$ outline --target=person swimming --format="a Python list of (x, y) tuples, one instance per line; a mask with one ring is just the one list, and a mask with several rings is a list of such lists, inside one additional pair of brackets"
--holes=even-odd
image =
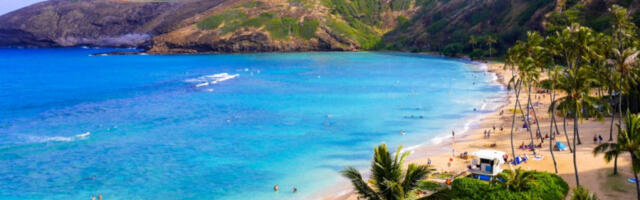
[(276, 190), (276, 193), (279, 189), (279, 187), (277, 183), (276, 186), (275, 184), (273, 188), (275, 192)]
[(296, 193), (297, 192), (297, 188), (294, 187), (293, 189), (293, 193)]

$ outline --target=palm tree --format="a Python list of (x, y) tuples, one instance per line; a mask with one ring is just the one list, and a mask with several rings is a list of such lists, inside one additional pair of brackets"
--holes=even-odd
[(532, 85), (539, 81), (540, 74), (542, 69), (546, 68), (551, 65), (551, 57), (547, 49), (542, 45), (545, 43), (545, 39), (536, 32), (527, 32), (527, 43), (529, 55), (532, 61), (532, 66), (525, 71), (524, 75), (525, 82), (527, 83), (528, 89), (527, 115), (529, 115), (530, 108), (533, 112), (533, 116), (537, 127), (536, 131), (536, 135), (540, 136), (542, 142), (542, 138), (541, 136), (540, 127), (535, 108), (533, 107), (533, 103), (531, 99)]
[(630, 17), (626, 9), (615, 4), (610, 10), (613, 16), (612, 33), (612, 43), (613, 47), (611, 51), (611, 55), (610, 62), (614, 67), (619, 76), (619, 83), (617, 86), (619, 97), (618, 101), (619, 121), (620, 125), (623, 117), (621, 104), (622, 102), (622, 97), (628, 90), (628, 85), (630, 80), (633, 80), (631, 70), (632, 64), (637, 62), (637, 51), (631, 46), (634, 46), (635, 35), (637, 28), (634, 23), (631, 22)]
[(605, 143), (598, 145), (593, 151), (594, 157), (598, 154), (603, 153), (604, 154), (604, 158), (607, 163), (611, 162), (611, 160), (615, 158), (613, 173), (613, 175), (617, 175), (618, 174), (617, 167), (617, 160), (618, 156), (622, 153), (620, 150), (620, 145), (617, 143)]
[(522, 83), (522, 79), (515, 73), (514, 74), (516, 66), (521, 65), (521, 61), (524, 53), (525, 52), (524, 45), (521, 41), (517, 41), (515, 45), (509, 49), (506, 61), (508, 65), (512, 67), (512, 77), (508, 84), (508, 90), (515, 89), (515, 95), (516, 99), (514, 105), (513, 111), (512, 124), (511, 128), (510, 135), (512, 153), (512, 157), (516, 158), (515, 157), (514, 143), (513, 140), (514, 135), (513, 135), (516, 122), (515, 123), (517, 111), (519, 104), (519, 99), (521, 88)]
[[(637, 65), (638, 61), (638, 55), (640, 52), (633, 48), (628, 48), (623, 50), (615, 49), (612, 50), (612, 58), (607, 61), (614, 66), (615, 71), (617, 72), (618, 77), (617, 89), (620, 95), (618, 104), (618, 108), (620, 116), (620, 121), (622, 118), (622, 95), (627, 94), (631, 90), (630, 86), (633, 85), (637, 75), (633, 71), (633, 67)], [(627, 106), (629, 103), (627, 97)]]
[(557, 106), (573, 114), (574, 126), (574, 136), (573, 141), (574, 149), (573, 154), (575, 175), (577, 185), (580, 185), (579, 181), (576, 157), (576, 145), (579, 132), (579, 123), (582, 119), (584, 114), (587, 114), (601, 117), (597, 111), (596, 99), (590, 96), (591, 86), (598, 82), (595, 78), (591, 77), (592, 73), (590, 69), (582, 66), (581, 68), (570, 69), (566, 70), (565, 75), (558, 78), (558, 88), (562, 90), (566, 93), (567, 96), (557, 99)]
[(410, 153), (401, 151), (402, 147), (399, 147), (394, 157), (388, 150), (384, 143), (374, 148), (374, 155), (371, 167), (371, 178), (368, 184), (363, 178), (359, 171), (352, 167), (348, 167), (341, 172), (343, 176), (350, 179), (355, 189), (360, 197), (370, 200), (401, 200), (406, 199), (411, 192), (416, 188), (418, 181), (426, 177), (429, 173), (433, 171), (429, 166), (421, 165), (409, 164), (406, 172), (401, 169), (405, 158)]
[(597, 195), (596, 197), (595, 193), (592, 193), (587, 189), (581, 186), (576, 186), (572, 191), (573, 193), (571, 197), (571, 200), (598, 200)]
[[(558, 172), (557, 164), (553, 150), (553, 142), (556, 136), (555, 136), (558, 132), (558, 130), (555, 117), (556, 115), (556, 108), (555, 104), (551, 103), (553, 104), (549, 107), (549, 112), (551, 117), (550, 126), (549, 124), (550, 132), (549, 149), (551, 154), (554, 166), (555, 173), (557, 174)], [(550, 100), (550, 102), (555, 102), (556, 97), (555, 86), (556, 83), (553, 81), (557, 80), (560, 74), (560, 69), (558, 66), (554, 66), (548, 70), (547, 73), (547, 77), (549, 78), (547, 82), (551, 91)], [(556, 132), (553, 131), (554, 124), (556, 124), (555, 129), (556, 127)]]
[(492, 55), (492, 45), (496, 43), (497, 43), (497, 41), (493, 36), (489, 35), (485, 37), (485, 41), (486, 45), (489, 47), (489, 57), (493, 56)]
[(526, 171), (519, 168), (514, 171), (506, 170), (501, 173), (497, 175), (498, 179), (494, 179), (493, 183), (501, 185), (507, 189), (512, 191), (519, 192), (527, 189), (531, 186), (534, 186), (535, 182), (535, 176), (534, 178), (535, 171)]
[[(625, 127), (623, 128), (621, 124), (617, 124), (618, 130), (618, 134), (617, 143), (605, 143), (600, 145), (594, 149), (594, 154), (600, 153), (604, 153), (604, 157), (607, 162), (611, 160), (613, 156), (616, 156), (624, 152), (628, 152), (630, 154), (632, 161), (632, 165), (634, 176), (638, 181), (638, 172), (640, 172), (640, 115), (635, 114), (631, 114), (628, 110), (624, 123)], [(640, 200), (640, 186), (637, 180), (636, 185), (638, 199)]]
[(470, 42), (468, 43), (472, 45), (472, 50), (475, 49), (475, 45), (479, 44), (477, 43), (479, 42), (477, 37), (472, 35), (472, 37), (471, 35), (468, 42)]
[[(510, 81), (510, 85), (515, 85), (518, 95), (523, 84), (528, 88), (528, 96), (526, 108), (526, 112), (525, 114), (518, 97), (516, 99), (516, 109), (519, 105), (521, 111), (523, 111), (524, 120), (530, 135), (530, 144), (534, 145), (533, 135), (529, 121), (530, 117), (529, 112), (532, 107), (531, 93), (533, 84), (538, 81), (542, 67), (546, 65), (549, 61), (544, 49), (541, 45), (545, 39), (535, 32), (527, 32), (527, 42), (522, 42), (518, 41), (515, 46), (510, 49), (509, 54), (510, 61), (517, 66), (517, 76), (514, 76)], [(534, 114), (535, 120), (538, 125), (537, 134), (539, 134), (539, 123), (537, 123), (537, 117), (534, 109)], [(515, 124), (515, 116), (513, 120)], [(534, 156), (536, 153), (534, 150)]]
[[(592, 47), (596, 41), (593, 32), (590, 28), (584, 27), (576, 23), (574, 23), (562, 31), (557, 33), (553, 38), (553, 53), (557, 56), (564, 60), (564, 65), (565, 63), (569, 72), (573, 71), (574, 74), (586, 65), (589, 64), (593, 51)], [(577, 144), (582, 144), (579, 134), (577, 135)], [(592, 87), (589, 84), (589, 89)], [(572, 107), (569, 111), (574, 109)]]

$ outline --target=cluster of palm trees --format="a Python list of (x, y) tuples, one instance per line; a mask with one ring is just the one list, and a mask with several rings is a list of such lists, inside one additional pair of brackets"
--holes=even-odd
[[(509, 50), (505, 62), (512, 70), (512, 77), (509, 83), (509, 88), (514, 90), (516, 99), (513, 111), (511, 133), (511, 154), (515, 157), (513, 134), (519, 109), (530, 138), (530, 146), (534, 145), (534, 128), (530, 123), (535, 122), (535, 134), (540, 140), (544, 140), (532, 98), (532, 93), (539, 86), (551, 91), (549, 97), (552, 103), (546, 112), (550, 112), (549, 149), (553, 160), (555, 172), (558, 173), (557, 165), (552, 146), (556, 137), (560, 132), (557, 116), (562, 117), (564, 137), (573, 155), (573, 163), (578, 193), (590, 196), (580, 185), (576, 155), (576, 146), (582, 143), (579, 132), (579, 122), (586, 118), (596, 118), (601, 119), (605, 116), (611, 116), (608, 144), (604, 143), (594, 149), (594, 154), (604, 153), (606, 161), (614, 160), (614, 174), (617, 174), (617, 157), (626, 151), (632, 158), (633, 171), (637, 181), (637, 174), (640, 170), (640, 115), (633, 115), (628, 110), (623, 113), (622, 102), (626, 97), (626, 105), (630, 105), (628, 96), (634, 85), (640, 84), (640, 63), (638, 58), (640, 43), (639, 30), (630, 20), (627, 10), (615, 5), (611, 9), (613, 20), (611, 33), (598, 33), (587, 27), (574, 23), (559, 31), (544, 36), (537, 32), (529, 32), (525, 41), (519, 41)], [(429, 166), (410, 164), (406, 171), (402, 170), (404, 158), (408, 155), (399, 148), (395, 155), (390, 153), (384, 144), (375, 148), (374, 159), (371, 166), (371, 179), (365, 181), (359, 171), (351, 167), (345, 169), (341, 174), (350, 179), (359, 196), (369, 199), (405, 199), (409, 197), (419, 181), (424, 178), (433, 170)], [(530, 174), (524, 171), (518, 170), (500, 175), (507, 181), (500, 183), (514, 190), (521, 190), (531, 179)], [(569, 140), (566, 119), (573, 119), (573, 139)], [(618, 134), (614, 142), (614, 117), (619, 114), (617, 126)], [(522, 103), (520, 98), (524, 88), (527, 93), (526, 103)], [(636, 181), (638, 196), (640, 200), (640, 184)], [(547, 78), (541, 80), (543, 73)], [(472, 43), (478, 43), (474, 37)]]
[(475, 50), (477, 45), (480, 44), (484, 43), (488, 48), (489, 57), (491, 57), (493, 54), (493, 50), (495, 50), (492, 46), (498, 42), (496, 38), (495, 37), (491, 35), (481, 36), (473, 36), (473, 35), (469, 37), (469, 41), (468, 42), (472, 47), (472, 51)]
[[(520, 110), (530, 137), (530, 145), (534, 145), (533, 128), (530, 124), (532, 119), (537, 126), (534, 131), (538, 137), (543, 139), (539, 125), (535, 108), (532, 104), (531, 97), (535, 86), (541, 86), (552, 92), (549, 96), (552, 103), (548, 111), (551, 117), (549, 132), (550, 137), (549, 148), (554, 164), (554, 168), (557, 174), (557, 166), (552, 146), (554, 137), (560, 133), (557, 123), (556, 116), (561, 116), (563, 120), (564, 134), (573, 156), (576, 184), (580, 185), (576, 155), (576, 146), (582, 143), (579, 132), (579, 122), (585, 118), (595, 118), (602, 119), (604, 115), (611, 116), (609, 136), (609, 143), (596, 149), (595, 153), (606, 152), (605, 158), (609, 160), (615, 159), (614, 174), (617, 174), (617, 156), (623, 152), (630, 152), (633, 159), (640, 155), (640, 142), (640, 133), (636, 139), (630, 122), (622, 123), (623, 116), (622, 101), (626, 98), (626, 106), (631, 105), (628, 97), (633, 85), (637, 85), (640, 81), (640, 63), (638, 59), (640, 40), (637, 34), (639, 29), (631, 22), (626, 9), (616, 5), (610, 9), (613, 19), (611, 33), (598, 33), (575, 22), (562, 30), (543, 36), (536, 32), (528, 32), (526, 41), (519, 41), (507, 52), (506, 63), (513, 69), (512, 78), (509, 83), (509, 88), (514, 89), (516, 100), (513, 111), (511, 134), (511, 153), (515, 158), (515, 152), (513, 144), (513, 132), (516, 122), (516, 110)], [(613, 143), (614, 118), (617, 112), (619, 116), (618, 125), (619, 133), (617, 143)], [(566, 122), (568, 118), (573, 120), (573, 140), (570, 142), (566, 129)], [(526, 89), (528, 97), (525, 110), (520, 100), (522, 89)], [(627, 120), (638, 120), (627, 111)], [(539, 80), (542, 73), (548, 77), (544, 80)], [(634, 161), (634, 172), (638, 171), (635, 166), (638, 161)], [(640, 186), (638, 186), (638, 199), (640, 199)], [(627, 132), (628, 136), (621, 134)], [(632, 147), (637, 149), (628, 149)]]

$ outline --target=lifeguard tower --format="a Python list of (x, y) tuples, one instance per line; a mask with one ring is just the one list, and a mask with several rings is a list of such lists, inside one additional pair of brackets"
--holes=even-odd
[(479, 179), (489, 181), (498, 174), (503, 171), (502, 166), (505, 162), (504, 161), (504, 157), (505, 153), (500, 151), (492, 150), (479, 150), (481, 151), (473, 152), (471, 155), (475, 157), (472, 161), (472, 163), (469, 167), (469, 172), (473, 174), (473, 177)]

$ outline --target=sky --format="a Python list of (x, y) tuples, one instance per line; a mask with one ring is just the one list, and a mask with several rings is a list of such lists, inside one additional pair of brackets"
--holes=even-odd
[(2, 15), (12, 11), (32, 4), (38, 2), (45, 1), (43, 0), (0, 0), (0, 15)]

